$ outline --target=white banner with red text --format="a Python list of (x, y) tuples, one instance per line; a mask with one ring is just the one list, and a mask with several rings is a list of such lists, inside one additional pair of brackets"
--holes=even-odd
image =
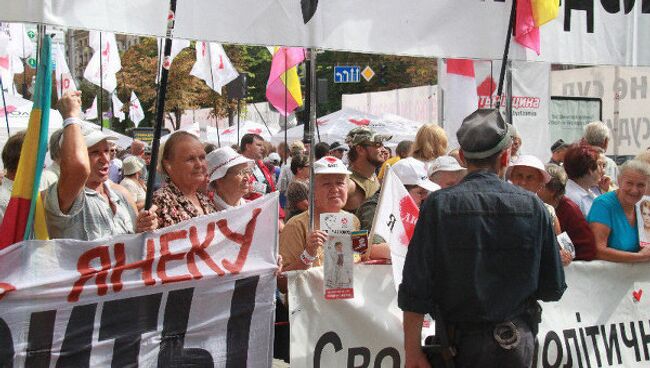
[[(501, 59), (513, 0), (414, 0), (408, 1), (376, 0), (369, 4), (363, 1), (335, 0), (322, 1), (310, 0), (202, 0), (178, 1), (175, 14), (168, 15), (170, 0), (115, 1), (111, 0), (0, 0), (0, 21), (41, 23), (80, 29), (93, 29), (123, 33), (164, 37), (168, 19), (176, 19), (173, 36), (178, 38), (228, 43), (309, 47), (369, 53), (452, 58)], [(650, 3), (646, 0), (600, 0), (567, 0), (560, 3), (559, 16), (540, 28), (541, 52), (540, 57), (512, 41), (509, 58), (520, 60), (536, 60), (554, 63), (587, 64), (650, 65), (650, 48), (646, 47), (650, 40)]]
[(267, 196), (241, 207), (194, 219), (150, 233), (120, 236), (89, 242), (66, 240), (22, 242), (0, 251), (0, 367), (184, 367), (263, 367), (271, 365), (276, 277), (278, 195)]
[[(536, 347), (535, 367), (646, 367), (650, 361), (650, 274), (647, 265), (627, 265), (596, 261), (592, 262), (575, 262), (565, 269), (568, 288), (560, 302), (542, 303), (543, 315)], [(289, 280), (291, 339), (291, 363), (301, 367), (401, 367), (404, 363), (402, 324), (402, 312), (397, 306), (397, 297), (393, 284), (391, 266), (355, 265), (354, 275), (355, 299), (329, 301), (322, 296), (323, 281), (322, 267), (293, 273)]]

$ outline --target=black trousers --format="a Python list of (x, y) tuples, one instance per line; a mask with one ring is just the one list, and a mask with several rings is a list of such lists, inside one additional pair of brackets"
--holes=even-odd
[(515, 325), (520, 337), (519, 344), (514, 348), (510, 350), (506, 350), (499, 345), (494, 337), (493, 329), (468, 330), (464, 331), (459, 330), (456, 342), (457, 354), (454, 360), (456, 368), (526, 368), (531, 367), (533, 359), (535, 338), (530, 329), (527, 323), (521, 320), (516, 320)]

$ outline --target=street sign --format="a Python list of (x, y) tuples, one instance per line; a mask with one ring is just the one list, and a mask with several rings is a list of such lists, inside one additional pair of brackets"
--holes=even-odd
[(334, 66), (334, 83), (360, 83), (360, 66)]
[(371, 66), (366, 66), (362, 72), (363, 73), (361, 73), (365, 80), (368, 82), (373, 78), (375, 74), (373, 70), (369, 67)]

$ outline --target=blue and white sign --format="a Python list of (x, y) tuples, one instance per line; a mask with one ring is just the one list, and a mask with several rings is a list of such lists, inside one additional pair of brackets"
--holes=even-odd
[(334, 83), (360, 83), (360, 66), (334, 66)]

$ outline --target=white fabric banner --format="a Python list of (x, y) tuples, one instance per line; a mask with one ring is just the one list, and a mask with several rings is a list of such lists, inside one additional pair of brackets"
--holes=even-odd
[[(369, 7), (366, 2), (343, 0), (316, 1), (278, 0), (194, 0), (178, 2), (174, 37), (228, 43), (293, 46), (375, 53), (452, 58), (501, 59), (512, 1), (452, 0), (416, 0), (405, 2), (390, 0), (375, 0)], [(512, 42), (511, 58), (521, 60), (540, 60), (557, 63), (576, 64), (603, 64), (650, 65), (650, 13), (646, 1), (626, 1), (623, 9), (619, 0), (596, 1), (562, 1), (558, 17), (541, 28), (541, 57)], [(0, 20), (7, 21), (39, 23), (161, 37), (165, 35), (169, 5), (168, 0), (148, 0), (116, 2), (111, 0), (23, 0), (0, 0)], [(303, 9), (303, 4), (311, 4), (313, 13)]]
[(72, 366), (77, 367), (112, 367), (234, 366), (267, 367), (271, 365), (277, 242), (278, 233), (277, 224), (278, 194), (270, 195), (241, 207), (194, 219), (151, 233), (119, 236), (90, 242), (67, 240), (23, 242), (0, 251), (0, 365), (18, 367)]
[[(560, 302), (542, 304), (543, 310), (534, 367), (646, 367), (650, 358), (650, 297), (644, 289), (650, 288), (650, 273), (646, 265), (628, 265), (594, 261), (590, 262), (575, 262), (565, 269), (568, 288)], [(301, 367), (335, 367), (356, 366), (385, 367), (402, 366), (404, 362), (402, 324), (402, 313), (397, 304), (390, 266), (355, 265), (355, 299), (330, 301), (322, 298), (323, 279), (321, 267), (291, 274), (289, 281), (291, 328), (291, 363)]]
[(650, 68), (635, 68), (604, 66), (600, 67), (557, 71), (551, 72), (551, 91), (554, 96), (587, 97), (602, 98), (602, 120), (607, 124), (611, 131), (610, 140), (607, 151), (607, 155), (636, 155), (650, 147), (650, 95), (649, 91)]

